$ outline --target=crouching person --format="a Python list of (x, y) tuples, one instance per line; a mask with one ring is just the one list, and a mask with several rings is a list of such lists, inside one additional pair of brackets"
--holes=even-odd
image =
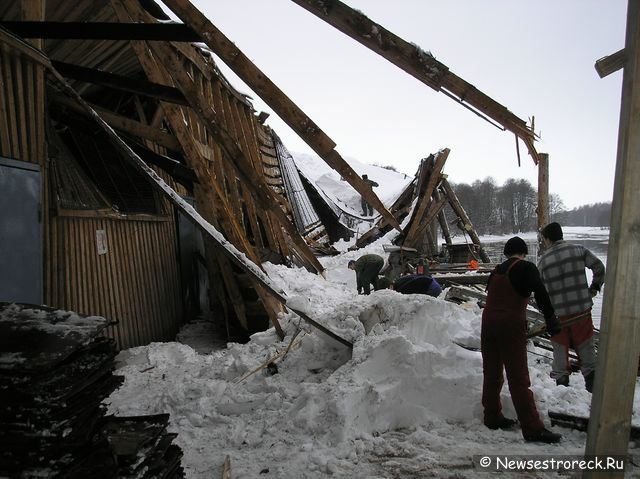
[(433, 278), (429, 275), (425, 274), (408, 274), (398, 278), (392, 283), (386, 278), (380, 278), (378, 281), (378, 289), (383, 289), (388, 288), (403, 294), (423, 294), (435, 297), (438, 297), (442, 291), (441, 285)]
[(378, 285), (378, 276), (384, 264), (384, 260), (381, 256), (374, 254), (367, 254), (355, 261), (351, 260), (348, 264), (348, 268), (356, 272), (356, 276), (357, 290), (359, 294), (370, 294), (370, 287), (372, 284), (375, 290)]

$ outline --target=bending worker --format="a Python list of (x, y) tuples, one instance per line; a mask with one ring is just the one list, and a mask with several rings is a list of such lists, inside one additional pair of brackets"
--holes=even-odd
[(384, 260), (381, 256), (374, 254), (367, 254), (355, 261), (351, 260), (348, 264), (348, 268), (356, 272), (357, 289), (359, 294), (370, 294), (370, 285), (373, 285), (374, 289), (376, 289), (378, 285), (378, 276), (384, 264)]

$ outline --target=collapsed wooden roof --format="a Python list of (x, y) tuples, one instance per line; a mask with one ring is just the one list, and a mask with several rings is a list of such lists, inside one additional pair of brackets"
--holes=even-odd
[[(274, 252), (284, 258), (291, 258), (313, 271), (322, 272), (322, 267), (293, 223), (289, 202), (268, 180), (267, 170), (275, 165), (265, 165), (257, 136), (263, 133), (247, 98), (233, 89), (220, 73), (206, 49), (172, 40), (192, 40), (196, 36), (188, 28), (166, 29), (161, 10), (151, 1), (124, 0), (67, 2), (52, 0), (47, 3), (47, 14), (34, 23), (21, 22), (20, 3), (2, 4), (0, 10), (3, 25), (28, 37), (51, 37), (41, 44), (46, 57), (5, 30), (0, 30), (3, 48), (9, 49), (14, 57), (25, 56), (44, 64), (50, 74), (48, 94), (49, 108), (59, 122), (64, 123), (79, 114), (100, 127), (120, 152), (146, 176), (156, 190), (168, 198), (210, 238), (218, 245), (216, 255), (231, 303), (240, 321), (246, 321), (246, 311), (229, 261), (247, 273), (267, 313), (280, 333), (276, 317), (287, 300), (260, 268), (265, 251)], [(141, 147), (149, 152), (144, 159), (155, 158), (179, 182), (190, 179), (195, 182), (197, 213), (143, 161), (136, 148)], [(19, 159), (21, 154), (12, 154), (13, 139), (1, 136), (0, 152)], [(161, 27), (151, 32), (137, 29), (142, 23)], [(333, 334), (300, 311), (301, 316), (329, 334)], [(3, 121), (12, 123), (11, 111), (3, 110)], [(63, 20), (67, 28), (57, 31), (55, 22)], [(91, 32), (85, 26), (68, 22), (91, 22)]]

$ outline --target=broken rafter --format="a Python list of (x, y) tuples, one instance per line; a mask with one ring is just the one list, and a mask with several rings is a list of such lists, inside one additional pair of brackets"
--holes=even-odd
[[(103, 119), (111, 126), (116, 129), (131, 135), (147, 140), (174, 151), (180, 151), (180, 145), (175, 136), (155, 127), (147, 125), (96, 106), (92, 105), (93, 109), (99, 112)], [(65, 96), (61, 95), (49, 94), (49, 100), (56, 104), (69, 108), (86, 115), (87, 112)]]
[(475, 113), (490, 118), (523, 140), (536, 164), (539, 159), (534, 145), (535, 134), (524, 122), (505, 107), (450, 71), (448, 67), (434, 58), (430, 53), (404, 40), (362, 14), (337, 0), (292, 0), (292, 1), (378, 54), (435, 90), (440, 91), (452, 97), (461, 104), (470, 105)]
[(163, 101), (184, 105), (189, 105), (179, 89), (160, 84), (142, 80), (134, 80), (130, 78), (95, 69), (58, 61), (52, 61), (53, 66), (65, 77), (114, 89), (157, 99)]
[(27, 38), (82, 40), (147, 40), (189, 42), (200, 42), (201, 38), (188, 25), (172, 23), (131, 23), (109, 22), (56, 22), (34, 21), (0, 21), (0, 25), (20, 37)]
[(186, 24), (200, 34), (205, 44), (214, 52), (246, 83), (328, 164), (345, 178), (345, 180), (396, 228), (401, 230), (398, 222), (368, 185), (335, 150), (335, 143), (290, 99), (239, 49), (196, 8), (187, 0), (165, 0), (164, 4), (168, 7)]

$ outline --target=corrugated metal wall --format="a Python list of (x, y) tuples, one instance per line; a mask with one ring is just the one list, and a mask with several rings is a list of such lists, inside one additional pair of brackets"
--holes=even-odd
[[(181, 315), (180, 282), (177, 259), (176, 231), (173, 219), (165, 221), (145, 221), (114, 219), (82, 218), (58, 216), (51, 219), (51, 232), (48, 249), (51, 253), (45, 272), (45, 296), (51, 305), (85, 314), (98, 314), (119, 322), (108, 331), (115, 338), (121, 348), (144, 344), (154, 341), (173, 339), (179, 327)], [(106, 252), (98, 254), (98, 230), (105, 239)]]

